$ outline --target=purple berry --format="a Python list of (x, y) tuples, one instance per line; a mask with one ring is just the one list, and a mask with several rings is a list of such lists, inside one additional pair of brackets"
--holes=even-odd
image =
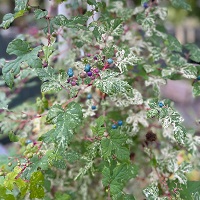
[(75, 86), (76, 84), (75, 80), (74, 82), (73, 80), (71, 83), (72, 86)]
[(94, 71), (94, 73), (99, 73), (99, 69), (97, 68), (95, 68)]
[(146, 1), (143, 5), (143, 6), (146, 10), (148, 7), (148, 3)]
[(95, 56), (92, 58), (95, 60), (99, 59)]
[(90, 71), (88, 72), (87, 73), (88, 76), (92, 76), (92, 72)]

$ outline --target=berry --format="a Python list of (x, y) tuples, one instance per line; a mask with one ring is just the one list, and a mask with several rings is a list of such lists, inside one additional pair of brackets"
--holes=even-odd
[(92, 99), (92, 95), (90, 94), (88, 94), (87, 97), (87, 99)]
[(72, 86), (75, 86), (76, 84), (75, 80), (74, 82), (73, 80), (71, 83)]
[(86, 78), (87, 74), (86, 76), (86, 73), (82, 72), (80, 75), (80, 78)]
[(91, 107), (92, 110), (95, 110), (96, 108), (95, 104), (94, 106), (93, 104)]
[(8, 166), (12, 166), (12, 163), (10, 162), (9, 161)]
[(200, 80), (200, 76), (199, 77), (198, 75), (197, 80)]
[(146, 10), (148, 7), (148, 3), (146, 1), (144, 4), (143, 2), (143, 6)]
[(97, 68), (95, 68), (94, 71), (94, 73), (99, 73), (99, 69)]
[(92, 76), (92, 72), (88, 71), (90, 72), (87, 72), (88, 77), (89, 76)]
[(33, 157), (33, 153), (28, 153), (27, 156), (27, 158), (32, 158)]
[(69, 68), (67, 72), (68, 76), (71, 77), (74, 75), (73, 70), (72, 68)]
[(146, 135), (146, 140), (150, 142), (156, 141), (157, 137), (156, 134), (151, 131), (148, 131)]
[(32, 143), (32, 140), (28, 139), (28, 141), (27, 139), (25, 143), (28, 144)]
[(164, 105), (162, 102), (159, 102), (158, 104), (161, 109)]
[(117, 129), (117, 125), (115, 124), (113, 124), (112, 127), (112, 129)]
[(94, 80), (96, 78), (93, 76), (91, 76), (91, 80)]
[(118, 123), (119, 126), (122, 126), (123, 125), (123, 121), (121, 120), (119, 120)]
[(99, 59), (95, 56), (92, 58), (95, 60)]
[(107, 59), (108, 64), (112, 64), (113, 63), (113, 59), (109, 58), (110, 59)]
[(88, 64), (86, 64), (85, 67), (84, 71), (86, 72), (90, 72), (91, 68), (92, 67)]

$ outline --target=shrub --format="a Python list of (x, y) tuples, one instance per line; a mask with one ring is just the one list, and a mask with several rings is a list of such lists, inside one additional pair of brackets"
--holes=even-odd
[[(173, 102), (167, 99), (162, 99), (159, 94), (159, 86), (166, 83), (167, 79), (188, 79), (193, 81), (193, 92), (195, 97), (200, 94), (199, 67), (188, 62), (189, 58), (193, 61), (200, 62), (200, 49), (193, 44), (182, 45), (174, 36), (168, 34), (163, 24), (167, 16), (167, 1), (142, 0), (141, 5), (133, 9), (126, 6), (126, 1), (113, 1), (109, 2), (90, 0), (68, 4), (74, 11), (70, 19), (60, 14), (53, 17), (50, 12), (40, 8), (32, 7), (27, 0), (21, 1), (16, 0), (15, 13), (6, 14), (0, 26), (6, 30), (16, 18), (29, 15), (33, 17), (38, 24), (44, 28), (38, 28), (38, 33), (30, 35), (19, 35), (7, 46), (7, 54), (15, 55), (15, 59), (8, 61), (1, 58), (2, 78), (10, 89), (0, 93), (1, 125), (1, 130), (4, 134), (8, 134), (11, 141), (16, 143), (14, 152), (8, 157), (2, 157), (0, 168), (0, 199), (57, 199), (109, 199), (130, 200), (136, 197), (142, 199), (141, 192), (148, 199), (200, 199), (199, 188), (200, 182), (190, 181), (186, 173), (199, 167), (198, 155), (199, 136), (194, 135), (196, 131), (187, 129), (182, 125), (183, 119), (173, 107)], [(37, 77), (41, 80), (41, 97), (12, 109), (8, 107), (9, 102), (16, 96), (18, 91), (29, 84), (28, 80)], [(190, 10), (190, 5), (184, 0), (170, 0), (173, 7)], [(61, 44), (71, 48), (65, 51), (59, 50)], [(84, 12), (87, 4), (91, 5), (92, 9)], [(183, 49), (189, 51), (189, 57), (184, 55)], [(90, 24), (86, 26), (89, 17), (93, 19)], [(100, 16), (98, 20), (94, 18), (98, 11)]]

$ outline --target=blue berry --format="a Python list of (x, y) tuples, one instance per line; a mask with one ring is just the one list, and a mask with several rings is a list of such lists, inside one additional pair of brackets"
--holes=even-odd
[(92, 99), (92, 95), (90, 94), (88, 94), (87, 97), (87, 99)]
[(146, 1), (144, 4), (143, 2), (143, 6), (146, 10), (148, 7), (148, 3)]
[(200, 76), (199, 77), (198, 75), (197, 80), (200, 80)]
[(91, 106), (92, 110), (95, 110), (97, 108), (95, 107), (97, 106), (93, 105)]
[(88, 64), (86, 64), (85, 67), (84, 71), (87, 72), (89, 72), (91, 70), (91, 66)]
[(164, 105), (162, 102), (159, 102), (158, 104), (161, 109)]
[(109, 58), (110, 59), (107, 59), (108, 64), (112, 64), (113, 63), (113, 59)]
[(119, 120), (118, 123), (119, 126), (122, 126), (123, 125), (123, 121), (121, 120)]
[(31, 141), (33, 140), (28, 139), (28, 141), (27, 139), (25, 143), (27, 144), (27, 145), (33, 142)]
[(112, 129), (117, 129), (117, 125), (115, 124), (113, 124), (112, 127)]
[(68, 76), (71, 77), (74, 75), (73, 70), (72, 68), (69, 68), (67, 72)]

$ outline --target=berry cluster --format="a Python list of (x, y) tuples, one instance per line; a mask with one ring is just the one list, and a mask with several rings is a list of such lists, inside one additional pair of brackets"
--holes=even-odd
[(116, 123), (118, 124), (113, 124), (112, 127), (112, 129), (117, 129), (118, 126), (122, 126), (123, 125), (123, 121), (121, 120), (120, 120)]

